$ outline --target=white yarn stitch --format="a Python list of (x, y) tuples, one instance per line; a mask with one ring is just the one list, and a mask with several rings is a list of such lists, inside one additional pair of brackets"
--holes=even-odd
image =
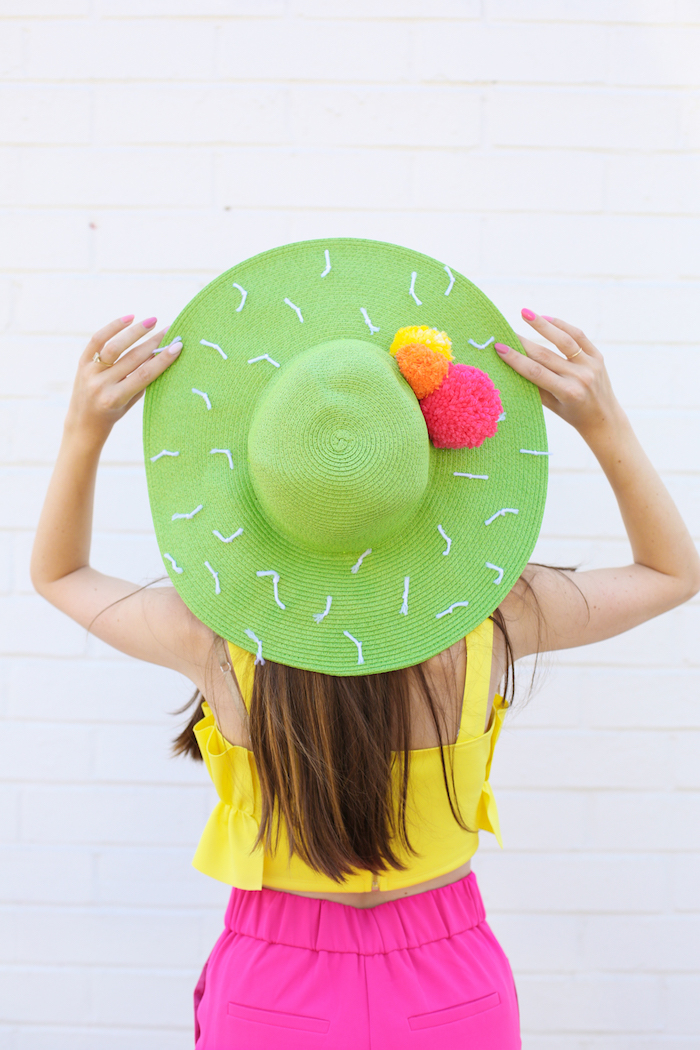
[(369, 317), (366, 308), (362, 307), (360, 311), (363, 317), (366, 324), (370, 330), (370, 333), (373, 334), (380, 331), (380, 327), (374, 326)]
[(223, 543), (229, 543), (242, 534), (244, 530), (242, 526), (232, 534), (232, 535), (228, 537), (224, 537), (219, 530), (213, 530), (213, 535), (220, 539)]
[(259, 577), (271, 576), (273, 579), (273, 584), (274, 600), (283, 611), (287, 608), (280, 600), (278, 592), (278, 586), (280, 578), (279, 574), (272, 570), (266, 570), (264, 571), (257, 571), (256, 574)]
[(454, 603), (447, 609), (435, 615), (437, 619), (441, 618), (446, 615), (451, 614), (455, 608), (460, 607), (467, 607), (469, 603), (468, 601), (460, 601)]
[(294, 304), (289, 298), (285, 298), (284, 302), (297, 313), (300, 323), (304, 323), (304, 320), (300, 308)]
[(505, 421), (506, 417), (506, 413), (504, 410), (498, 418), (497, 422)]
[(215, 583), (215, 594), (218, 595), (221, 593), (221, 589), (219, 581), (219, 577), (218, 573), (212, 568), (208, 561), (204, 561), (205, 566), (213, 576)]
[(183, 568), (178, 566), (173, 556), (168, 553), (164, 553), (162, 558), (169, 560), (171, 563), (174, 571), (179, 574), (183, 574)]
[(536, 456), (548, 456), (551, 454), (547, 451), (537, 451), (524, 449), (520, 449), (520, 454), (528, 454)]
[(313, 614), (313, 618), (317, 624), (321, 622), (328, 614), (330, 610), (332, 602), (332, 596), (327, 596), (327, 601), (325, 610), (321, 613), (317, 614)]
[(182, 342), (181, 336), (175, 336), (171, 341), (171, 343), (167, 344), (165, 347), (159, 348), (153, 351), (152, 356), (156, 356), (162, 352), (163, 350), (172, 348), (178, 343)]
[(203, 509), (203, 505), (201, 504), (191, 512), (187, 513), (181, 513), (173, 514), (171, 518), (172, 521), (179, 519), (191, 519), (198, 513)]
[(257, 651), (254, 662), (254, 665), (264, 665), (265, 661), (262, 656), (262, 642), (250, 629), (246, 629), (244, 633), (257, 645)]
[(223, 359), (226, 360), (228, 359), (227, 355), (218, 344), (202, 339), (200, 341), (200, 345), (206, 346), (217, 350)]
[(358, 665), (364, 664), (364, 661), (362, 653), (362, 643), (355, 638), (345, 629), (343, 632), (344, 635), (354, 642), (358, 649)]
[(363, 561), (366, 556), (372, 553), (372, 549), (370, 548), (365, 551), (359, 558), (355, 565), (351, 568), (351, 572), (356, 575)]
[(410, 577), (406, 576), (404, 580), (403, 602), (400, 610), (400, 614), (408, 615), (408, 600)]
[(442, 552), (445, 556), (449, 554), (451, 547), (452, 539), (446, 534), (441, 525), (438, 525), (437, 528), (439, 532), (443, 538), (447, 543), (447, 548)]
[(247, 291), (239, 284), (233, 281), (232, 287), (238, 289), (241, 293), (242, 297), (239, 305), (234, 312), (241, 312), (244, 306), (247, 296)]
[(218, 453), (225, 454), (228, 458), (230, 469), (233, 469), (233, 463), (231, 451), (228, 449), (219, 449), (215, 448), (215, 449), (210, 450), (210, 454), (214, 454)]
[(449, 296), (450, 293), (455, 282), (455, 278), (450, 269), (446, 264), (444, 267), (445, 272), (449, 275), (450, 282), (447, 289), (444, 293), (445, 296)]
[(409, 293), (411, 295), (418, 306), (422, 305), (422, 301), (418, 299), (418, 298), (415, 292), (415, 284), (417, 276), (417, 272), (413, 271), (411, 275), (411, 283)]
[(504, 569), (492, 563), (486, 562), (485, 565), (488, 568), (497, 572), (498, 576), (493, 581), (494, 585), (499, 585), (502, 581), (504, 573)]
[(247, 363), (252, 364), (264, 360), (266, 360), (273, 365), (278, 368), (280, 367), (280, 363), (271, 358), (268, 354), (265, 354), (254, 358), (250, 359), (249, 358)]
[(477, 343), (473, 339), (469, 339), (468, 343), (474, 347), (480, 349), (484, 349), (488, 347), (491, 343), (495, 341), (495, 337), (490, 337), (485, 343), (481, 344)]
[(211, 410), (211, 403), (208, 395), (204, 392), (195, 388), (191, 388), (191, 392), (200, 396), (203, 398), (206, 404), (207, 410)]
[(150, 461), (154, 462), (164, 456), (171, 457), (178, 457), (180, 453), (179, 451), (169, 451), (164, 449), (161, 452), (154, 456), (150, 457)]
[(517, 509), (509, 508), (503, 508), (497, 512), (484, 522), (485, 525), (489, 525), (495, 520), (499, 517), (504, 516), (509, 513), (518, 515), (519, 511)]
[(326, 263), (326, 267), (320, 276), (323, 278), (331, 271), (331, 266), (329, 250), (327, 248), (324, 252)]
[(489, 476), (487, 475), (479, 475), (467, 473), (457, 472), (453, 472), (453, 476), (460, 477), (464, 477), (474, 479), (484, 480), (488, 480)]

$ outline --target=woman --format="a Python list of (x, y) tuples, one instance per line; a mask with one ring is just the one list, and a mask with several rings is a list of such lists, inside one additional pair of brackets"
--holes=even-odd
[[(623, 632), (686, 601), (700, 589), (700, 562), (686, 527), (615, 397), (600, 353), (583, 332), (564, 321), (522, 310), (523, 319), (556, 350), (516, 337), (485, 297), (450, 268), (405, 249), (348, 239), (288, 246), (255, 258), (216, 280), (177, 319), (178, 337), (157, 354), (165, 330), (149, 336), (156, 319), (133, 325), (130, 314), (95, 334), (81, 358), (60, 451), (37, 533), (32, 563), (33, 584), (45, 598), (116, 649), (184, 673), (197, 687), (197, 712), (176, 744), (179, 751), (200, 750), (221, 796), (195, 856), (196, 867), (234, 886), (224, 928), (194, 994), (197, 1050), (237, 1047), (469, 1047), (509, 1050), (520, 1045), (516, 992), (507, 960), (488, 927), (470, 863), (480, 828), (500, 833), (488, 773), (513, 666), (523, 656), (596, 642)], [(629, 566), (575, 573), (527, 564), (541, 523), (547, 462), (539, 400), (577, 430), (599, 460), (618, 501), (635, 561)], [(147, 469), (157, 535), (174, 587), (140, 589), (89, 566), (93, 490), (100, 451), (112, 427), (159, 376), (149, 393), (145, 423)]]

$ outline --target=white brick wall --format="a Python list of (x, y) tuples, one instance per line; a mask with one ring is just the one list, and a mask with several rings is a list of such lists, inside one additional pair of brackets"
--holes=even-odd
[[(0, 716), (3, 720), (1, 772), (0, 1043), (9, 1050), (178, 1050), (191, 1045), (190, 997), (194, 980), (218, 932), (226, 889), (191, 870), (190, 858), (213, 797), (200, 768), (166, 758), (174, 709), (189, 690), (174, 674), (129, 661), (95, 641), (31, 593), (27, 557), (78, 353), (91, 330), (128, 310), (167, 321), (210, 278), (240, 259), (287, 240), (348, 234), (399, 241), (444, 258), (484, 287), (514, 323), (523, 304), (582, 323), (605, 352), (618, 391), (696, 535), (700, 535), (700, 342), (697, 305), (700, 280), (700, 0), (0, 0)], [(491, 917), (517, 972), (527, 1050), (696, 1050), (700, 1045), (700, 605), (697, 601), (619, 639), (553, 659), (537, 694), (509, 720), (494, 766), (507, 852), (485, 841), (476, 863)], [(617, 509), (590, 455), (573, 433), (554, 422), (551, 498), (538, 555), (558, 563), (611, 564), (628, 556)], [(163, 572), (151, 533), (135, 411), (109, 440), (98, 487), (94, 556), (96, 565), (142, 582)]]

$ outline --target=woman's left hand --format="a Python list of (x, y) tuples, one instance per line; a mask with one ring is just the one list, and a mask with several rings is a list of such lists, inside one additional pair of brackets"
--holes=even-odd
[(111, 322), (92, 336), (80, 359), (65, 424), (68, 430), (104, 442), (115, 423), (142, 397), (145, 390), (177, 357), (182, 348), (181, 340), (176, 339), (161, 353), (156, 351), (168, 329), (151, 334), (156, 318), (132, 325), (131, 315)]
[(534, 330), (556, 346), (560, 354), (526, 338), (520, 338), (527, 357), (500, 343), (495, 344), (496, 351), (513, 369), (538, 386), (543, 404), (573, 426), (588, 441), (598, 432), (625, 417), (613, 391), (601, 353), (581, 330), (560, 319), (538, 315), (524, 308), (521, 314)]

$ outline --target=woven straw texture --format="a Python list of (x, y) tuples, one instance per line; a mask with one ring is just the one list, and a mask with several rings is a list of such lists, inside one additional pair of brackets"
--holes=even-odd
[[(498, 358), (493, 340), (522, 349), (509, 325), (483, 293), (464, 277), (430, 257), (391, 244), (355, 239), (335, 239), (291, 244), (249, 259), (215, 279), (186, 306), (169, 331), (181, 335), (185, 348), (177, 361), (146, 391), (144, 445), (150, 499), (158, 543), (173, 584), (194, 614), (219, 634), (266, 659), (336, 675), (376, 673), (418, 663), (446, 648), (484, 621), (514, 585), (531, 554), (541, 526), (547, 487), (547, 455), (546, 434), (539, 392)], [(449, 333), (455, 361), (484, 369), (499, 389), (505, 415), (495, 436), (476, 449), (437, 449), (430, 445), (418, 403), (388, 352), (397, 329), (410, 325), (427, 325)]]

